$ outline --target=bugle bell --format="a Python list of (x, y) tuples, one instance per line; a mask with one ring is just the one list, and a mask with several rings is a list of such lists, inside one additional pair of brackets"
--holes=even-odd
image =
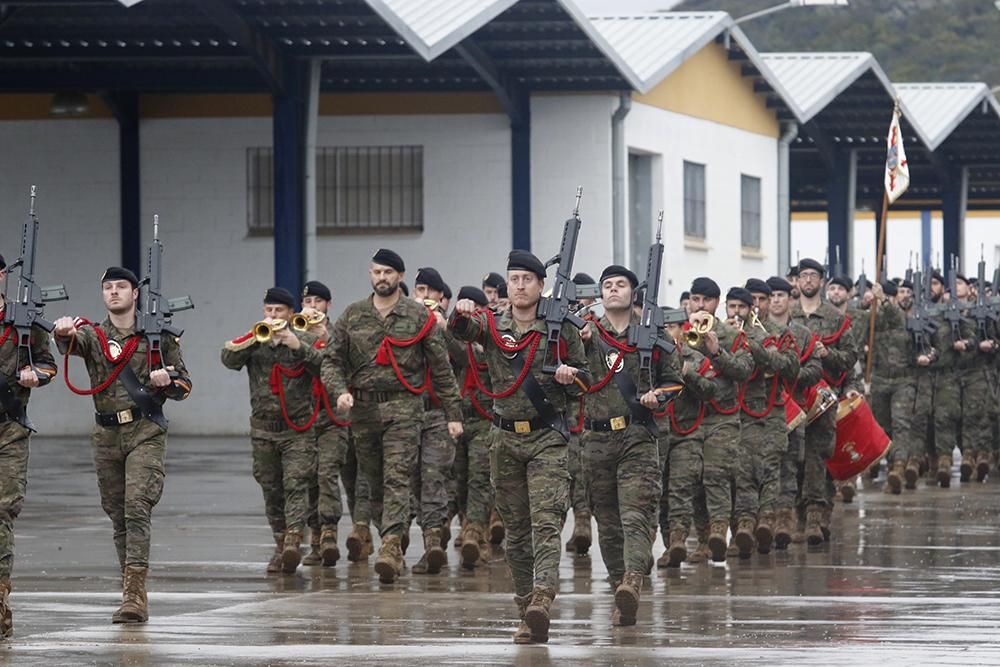
[(708, 333), (714, 328), (715, 322), (715, 317), (709, 313), (707, 316), (700, 320), (692, 323), (689, 329), (684, 332), (684, 340), (690, 347), (695, 347), (701, 344), (702, 337)]
[(308, 314), (302, 312), (292, 315), (292, 327), (297, 331), (306, 331), (312, 326), (322, 323), (326, 319), (326, 314), (318, 311), (314, 311)]
[(284, 320), (279, 320), (275, 322), (261, 321), (255, 324), (252, 330), (255, 338), (258, 343), (268, 343), (275, 332), (286, 328), (289, 324)]

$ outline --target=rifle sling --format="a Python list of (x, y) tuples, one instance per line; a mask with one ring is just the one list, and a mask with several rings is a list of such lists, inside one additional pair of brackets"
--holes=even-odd
[(25, 428), (33, 432), (37, 431), (27, 415), (23, 405), (18, 401), (5, 377), (0, 374), (0, 402), (8, 418), (16, 422)]
[[(625, 366), (625, 361), (623, 357), (621, 364), (621, 369), (613, 374), (613, 378), (620, 393), (627, 405), (633, 420), (643, 425), (651, 434), (654, 438), (658, 436), (658, 429), (651, 411), (643, 406), (638, 399), (638, 389)], [(599, 348), (606, 360), (612, 350), (611, 346), (598, 334), (596, 338)], [(626, 353), (618, 351), (623, 356)]]
[[(523, 392), (532, 404), (540, 418), (551, 428), (562, 436), (568, 443), (569, 439), (569, 433), (565, 417), (551, 402), (529, 368), (519, 389)], [(524, 369), (524, 360), (520, 351), (508, 360), (514, 377), (519, 377)]]
[(131, 367), (127, 363), (118, 377), (130, 397), (139, 408), (144, 417), (166, 429), (169, 422), (162, 412), (162, 407), (139, 381)]

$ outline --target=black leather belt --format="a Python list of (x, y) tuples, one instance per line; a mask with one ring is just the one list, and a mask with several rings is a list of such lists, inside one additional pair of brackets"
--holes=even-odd
[(399, 399), (405, 396), (410, 396), (414, 395), (407, 391), (370, 391), (357, 389), (353, 389), (351, 392), (355, 400), (366, 402), (374, 402), (381, 403)]
[(250, 422), (252, 428), (275, 433), (283, 432), (289, 429), (288, 424), (283, 420), (266, 420), (251, 418)]
[(546, 421), (539, 417), (528, 420), (511, 420), (495, 415), (492, 420), (494, 425), (503, 430), (520, 434), (530, 433), (545, 428), (552, 428)]
[(616, 416), (606, 420), (598, 420), (584, 419), (584, 429), (596, 432), (612, 432), (626, 429), (632, 422), (632, 415)]
[(137, 407), (131, 408), (115, 412), (103, 413), (99, 412), (95, 413), (95, 420), (98, 425), (106, 427), (118, 426), (130, 423), (136, 421), (142, 417), (142, 411)]

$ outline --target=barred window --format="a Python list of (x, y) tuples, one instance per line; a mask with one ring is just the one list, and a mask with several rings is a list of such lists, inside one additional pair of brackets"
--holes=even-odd
[(684, 161), (684, 230), (685, 236), (703, 240), (706, 236), (706, 202), (705, 165)]
[(745, 175), (741, 175), (741, 229), (742, 247), (759, 251), (761, 245), (761, 178)]
[[(316, 158), (316, 198), (317, 232), (418, 231), (423, 230), (423, 151), (421, 146), (353, 146), (318, 148)], [(248, 228), (251, 233), (270, 233), (273, 229), (273, 156), (271, 148), (250, 148), (248, 152)]]

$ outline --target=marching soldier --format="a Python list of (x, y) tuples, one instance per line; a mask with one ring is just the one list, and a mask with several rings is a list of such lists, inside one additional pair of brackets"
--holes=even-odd
[(309, 510), (309, 487), (311, 478), (316, 475), (316, 437), (312, 429), (321, 407), (314, 398), (314, 379), (319, 373), (322, 351), (315, 347), (316, 338), (308, 333), (295, 331), (291, 325), (296, 301), (290, 291), (275, 286), (266, 291), (263, 301), (264, 320), (246, 334), (225, 343), (220, 357), (225, 368), (238, 371), (246, 368), (250, 387), (251, 411), (250, 423), (254, 478), (262, 488), (266, 516), (277, 547), (267, 565), (267, 572), (294, 573), (301, 560), (300, 545)]
[[(573, 511), (574, 523), (573, 533), (566, 544), (566, 551), (579, 557), (587, 554), (592, 541), (589, 467), (586, 461), (586, 455), (581, 437), (583, 415), (579, 404), (571, 403), (567, 406), (567, 417), (571, 426), (575, 424), (578, 428), (571, 428), (568, 452), (568, 466), (570, 477), (570, 504)], [(574, 285), (596, 285), (594, 279), (586, 273), (579, 272), (573, 276)], [(580, 307), (593, 305), (597, 299), (589, 298), (580, 298), (576, 304)]]
[(952, 297), (958, 301), (966, 323), (970, 325), (967, 340), (970, 348), (963, 364), (963, 371), (960, 377), (962, 415), (961, 420), (962, 448), (961, 481), (968, 482), (975, 470), (977, 481), (983, 481), (989, 469), (990, 455), (993, 448), (991, 414), (995, 409), (996, 402), (992, 395), (995, 382), (993, 370), (993, 349), (989, 337), (979, 341), (979, 334), (972, 325), (970, 310), (975, 303), (972, 284), (963, 274), (956, 274), (956, 294)]
[(545, 348), (546, 328), (537, 311), (546, 276), (545, 266), (528, 251), (514, 250), (509, 254), (507, 280), (511, 308), (494, 317), (492, 311), (477, 312), (473, 300), (458, 301), (450, 326), (460, 340), (482, 344), (495, 395), (491, 453), (491, 476), (494, 482), (497, 508), (505, 523), (507, 541), (506, 556), (512, 575), (516, 600), (522, 621), (514, 637), (515, 643), (546, 642), (548, 638), (550, 606), (556, 594), (560, 551), (560, 530), (568, 503), (567, 447), (568, 433), (565, 418), (567, 400), (576, 400), (587, 391), (586, 361), (579, 333), (570, 324), (564, 324), (559, 344), (562, 362), (552, 376), (540, 373), (548, 352)]
[[(444, 407), (449, 435), (454, 439), (462, 434), (462, 410), (444, 339), (439, 330), (437, 317), (424, 305), (403, 297), (399, 289), (406, 267), (401, 257), (391, 250), (379, 249), (373, 256), (368, 270), (374, 294), (347, 307), (335, 323), (332, 338), (322, 362), (322, 380), (331, 396), (337, 396), (337, 410), (350, 413), (359, 464), (368, 483), (374, 511), (382, 510), (378, 521), (382, 542), (374, 567), (382, 583), (393, 583), (400, 575), (403, 567), (402, 538), (411, 520), (410, 472), (416, 463), (424, 410), (420, 395), (429, 388)], [(442, 517), (435, 526), (425, 525), (425, 553), (440, 548)]]
[[(31, 331), (30, 348), (20, 347), (16, 331), (9, 324), (0, 335), (0, 422), (0, 638), (7, 638), (13, 633), (12, 614), (9, 604), (10, 582), (14, 556), (14, 539), (13, 524), (21, 510), (26, 491), (27, 482), (30, 429), (18, 422), (18, 415), (24, 415), (32, 389), (47, 385), (58, 372), (50, 348), (48, 333), (36, 324)], [(0, 255), (0, 282), (5, 283), (7, 276), (7, 267), (4, 258)], [(3, 296), (0, 292), (0, 322), (5, 318), (7, 308)]]
[[(113, 522), (115, 546), (123, 576), (123, 602), (112, 617), (113, 623), (142, 623), (149, 619), (145, 580), (148, 573), (152, 510), (162, 495), (167, 431), (160, 407), (167, 399), (184, 400), (190, 394), (191, 384), (181, 354), (179, 339), (165, 335), (160, 353), (150, 352), (146, 338), (135, 332), (138, 280), (131, 270), (111, 266), (101, 278), (102, 297), (108, 315), (99, 326), (79, 318), (63, 317), (56, 320), (53, 333), (60, 353), (83, 357), (93, 388), (75, 392), (93, 395), (96, 423), (91, 438), (102, 507)], [(152, 399), (152, 408), (139, 408), (148, 398)]]
[(501, 297), (501, 292), (506, 286), (506, 282), (501, 274), (494, 272), (490, 272), (483, 277), (481, 287), (488, 301), (488, 307), (495, 309)]

